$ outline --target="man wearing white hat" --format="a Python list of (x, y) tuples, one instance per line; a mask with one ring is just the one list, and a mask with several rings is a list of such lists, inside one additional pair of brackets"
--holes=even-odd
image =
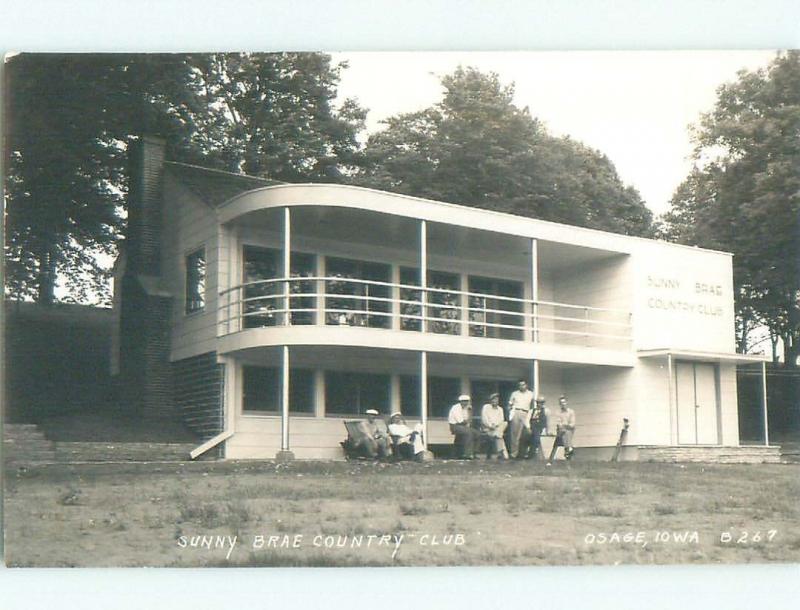
[(377, 457), (384, 458), (388, 456), (390, 452), (388, 435), (387, 435), (385, 423), (381, 421), (384, 425), (380, 427), (378, 418), (379, 412), (374, 409), (369, 409), (365, 411), (367, 418), (365, 421), (360, 422), (359, 427), (365, 436), (358, 442), (357, 447), (362, 449), (367, 456), (373, 458)]
[(452, 406), (449, 412), (448, 419), (451, 433), (454, 435), (454, 444), (458, 448), (457, 457), (464, 459), (475, 459), (475, 447), (477, 436), (475, 431), (472, 427), (472, 419), (471, 396), (463, 394), (458, 397), (458, 402)]
[(503, 408), (500, 405), (500, 394), (495, 392), (489, 396), (489, 402), (483, 405), (481, 415), (481, 430), (488, 436), (490, 443), (489, 449), (487, 452), (487, 459), (494, 455), (497, 459), (508, 459), (508, 454), (504, 439), (504, 435), (507, 425)]
[(410, 428), (400, 412), (396, 412), (392, 414), (388, 428), (389, 434), (392, 438), (396, 449), (400, 458), (411, 459), (426, 450), (422, 438), (422, 429), (421, 424), (417, 424), (414, 429)]

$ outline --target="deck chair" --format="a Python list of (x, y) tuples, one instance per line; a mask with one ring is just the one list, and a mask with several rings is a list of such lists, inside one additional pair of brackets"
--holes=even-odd
[(340, 443), (345, 453), (346, 460), (355, 459), (364, 456), (360, 449), (361, 443), (366, 437), (366, 435), (360, 426), (360, 420), (345, 420), (344, 423), (347, 433), (347, 438)]

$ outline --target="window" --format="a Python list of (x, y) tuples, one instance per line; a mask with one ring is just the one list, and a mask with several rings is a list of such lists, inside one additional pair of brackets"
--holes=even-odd
[(493, 295), (518, 299), (523, 298), (523, 287), (521, 282), (506, 280), (469, 276), (469, 292), (488, 296), (469, 296), (469, 305), (470, 335), (474, 336), (521, 340), (523, 335), (522, 328), (506, 328), (509, 327), (522, 327), (524, 323), (521, 301), (492, 298)]
[(185, 261), (186, 265), (186, 279), (185, 284), (186, 288), (185, 299), (185, 313), (189, 314), (203, 310), (205, 305), (206, 263), (204, 248), (200, 248), (187, 256)]
[(517, 381), (506, 381), (482, 380), (470, 379), (470, 391), (473, 402), (473, 406), (476, 415), (480, 415), (480, 410), (483, 405), (489, 402), (488, 396), (495, 392), (500, 393), (500, 405), (505, 409), (507, 406), (511, 393), (517, 389)]
[[(245, 287), (243, 295), (244, 301), (244, 328), (251, 328), (283, 324), (284, 314), (278, 311), (284, 309), (284, 284), (280, 282), (262, 282), (282, 277), (283, 253), (279, 250), (254, 246), (245, 246), (243, 250), (244, 266), (243, 275), (245, 284), (255, 283)], [(315, 314), (316, 298), (301, 295), (315, 293), (314, 280), (291, 282), (291, 293), (299, 296), (290, 297), (291, 325), (304, 325), (313, 324), (316, 318)], [(291, 278), (312, 277), (315, 273), (315, 258), (313, 254), (291, 252)]]
[[(280, 413), (281, 387), (281, 374), (279, 368), (273, 367), (243, 366), (243, 412)], [(314, 414), (314, 382), (313, 371), (309, 370), (291, 368), (290, 376), (289, 412), (297, 414), (299, 413)]]
[(386, 374), (377, 374), (331, 371), (326, 371), (325, 376), (326, 415), (361, 415), (368, 409), (375, 409), (383, 413), (388, 413), (390, 406), (390, 377)]
[[(401, 330), (421, 331), (422, 326), (422, 309), (421, 305), (422, 295), (422, 291), (409, 288), (400, 288), (400, 315), (401, 313), (400, 326)], [(419, 268), (400, 267), (400, 283), (409, 286), (419, 286), (421, 282)]]
[(428, 384), (428, 393), (429, 415), (433, 417), (447, 418), (451, 406), (457, 402), (458, 397), (461, 393), (460, 381), (458, 378), (440, 377), (429, 377)]
[(431, 332), (449, 334), (460, 334), (461, 299), (461, 295), (456, 292), (460, 290), (460, 277), (456, 274), (432, 271), (428, 275), (428, 287), (438, 289), (428, 292), (428, 316), (435, 319), (428, 322), (428, 328)]
[(400, 375), (400, 410), (406, 416), (419, 418), (421, 415), (421, 403), (420, 394), (419, 377), (410, 375)]
[(326, 260), (326, 275), (335, 278), (326, 282), (326, 323), (332, 325), (366, 326), (376, 328), (390, 328), (390, 286), (382, 284), (390, 281), (390, 265), (330, 257)]
[[(447, 418), (450, 408), (456, 402), (460, 393), (460, 380), (456, 378), (432, 376), (428, 378), (428, 416), (435, 418)], [(419, 389), (419, 376), (413, 375), (401, 375), (400, 380), (400, 394), (401, 410), (404, 415), (415, 417), (419, 417), (421, 403)]]

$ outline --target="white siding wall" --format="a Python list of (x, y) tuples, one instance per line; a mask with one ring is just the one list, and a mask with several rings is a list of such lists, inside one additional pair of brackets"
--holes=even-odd
[(646, 445), (668, 445), (675, 442), (671, 431), (674, 426), (674, 412), (670, 414), (670, 380), (668, 372), (667, 357), (659, 358), (640, 359), (634, 371), (637, 393), (637, 407), (631, 418), (631, 427), (629, 438), (636, 438), (636, 443)]
[[(576, 411), (576, 428), (574, 443), (576, 447), (612, 446), (616, 444), (625, 417), (634, 420), (636, 412), (636, 402), (632, 371), (628, 369), (620, 369), (608, 367), (576, 367), (563, 370), (563, 384), (569, 406)], [(559, 409), (557, 401), (549, 406), (552, 415)], [(631, 432), (629, 443), (635, 438)]]
[[(216, 350), (216, 326), (219, 258), (221, 253), (218, 247), (218, 226), (215, 211), (201, 201), (184, 187), (177, 183), (167, 174), (164, 187), (164, 231), (162, 246), (162, 277), (164, 285), (173, 293), (173, 318), (171, 342), (171, 360), (177, 360)], [(185, 256), (201, 247), (205, 247), (206, 267), (205, 307), (201, 312), (185, 315)]]
[(702, 351), (735, 352), (732, 269), (732, 259), (728, 255), (694, 249), (676, 247), (657, 242), (635, 241), (633, 274), (634, 290), (634, 344), (637, 349), (656, 349), (667, 348)]

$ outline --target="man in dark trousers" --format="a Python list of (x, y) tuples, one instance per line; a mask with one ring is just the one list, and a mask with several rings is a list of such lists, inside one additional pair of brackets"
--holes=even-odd
[(527, 453), (525, 459), (534, 459), (538, 453), (542, 457), (541, 435), (547, 433), (547, 420), (548, 412), (545, 399), (540, 396), (535, 399), (531, 414), (530, 427), (530, 434)]

